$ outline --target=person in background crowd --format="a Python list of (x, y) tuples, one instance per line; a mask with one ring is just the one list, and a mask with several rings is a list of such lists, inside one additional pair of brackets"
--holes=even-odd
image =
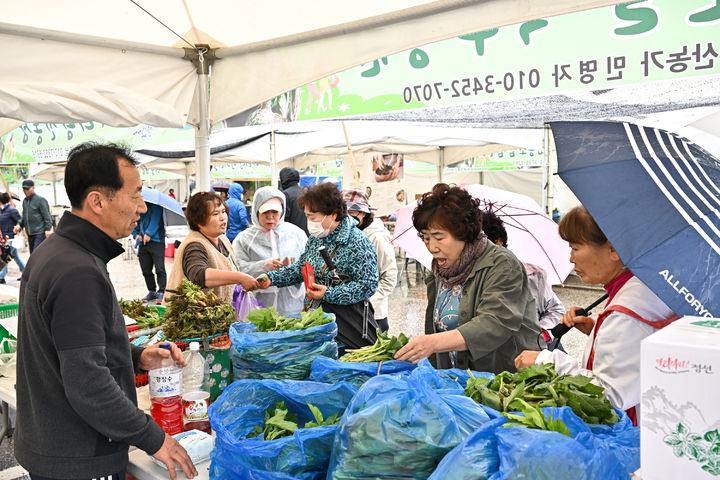
[[(338, 327), (337, 338), (341, 348), (358, 348), (375, 343), (377, 325), (374, 320), (373, 308), (369, 299), (376, 291), (378, 284), (378, 270), (375, 250), (368, 237), (355, 227), (356, 221), (348, 217), (346, 205), (341, 193), (335, 184), (324, 182), (313, 186), (302, 193), (298, 201), (299, 206), (303, 208), (307, 217), (310, 234), (305, 250), (297, 261), (290, 265), (267, 273), (267, 278), (259, 279), (260, 288), (267, 288), (273, 285), (280, 287), (300, 284), (303, 280), (301, 268), (306, 261), (312, 266), (314, 274), (314, 285), (305, 285), (308, 302), (319, 303), (325, 313), (335, 313)], [(325, 247), (338, 272), (346, 276), (346, 281), (338, 285), (331, 285), (329, 271), (318, 249), (321, 245)]]
[[(212, 288), (218, 297), (228, 302), (232, 302), (235, 284), (240, 284), (247, 292), (257, 289), (257, 281), (248, 274), (239, 271), (238, 264), (230, 242), (225, 235), (228, 219), (226, 204), (216, 192), (198, 192), (191, 197), (186, 208), (186, 218), (191, 231), (185, 238), (176, 250), (174, 263), (167, 284), (167, 291), (175, 290), (184, 278), (203, 288)], [(169, 295), (165, 295), (163, 302), (167, 303)]]
[[(0, 192), (0, 232), (9, 244), (9, 251), (10, 257), (16, 261), (21, 273), (25, 270), (25, 265), (12, 241), (15, 236), (14, 227), (20, 222), (21, 217), (18, 211), (11, 203), (10, 195), (6, 192)], [(0, 284), (5, 284), (8, 268), (7, 264), (0, 271)]]
[[(239, 234), (232, 243), (240, 270), (254, 277), (290, 264), (300, 257), (305, 248), (307, 237), (300, 228), (285, 221), (285, 195), (276, 188), (268, 186), (258, 189), (255, 193), (251, 216), (251, 226)], [(302, 311), (305, 297), (305, 290), (301, 284), (279, 288), (274, 286), (266, 290), (256, 292), (256, 298), (265, 306), (274, 306), (281, 315), (297, 314)]]
[(176, 197), (174, 193), (174, 189), (172, 188), (170, 188), (168, 192), (168, 196), (169, 196), (174, 199), (176, 199)]
[(574, 327), (589, 336), (580, 367), (576, 359), (561, 351), (524, 351), (516, 358), (515, 363), (520, 368), (535, 364), (552, 363), (559, 374), (584, 375), (592, 378), (594, 383), (604, 388), (605, 395), (613, 406), (626, 411), (635, 426), (639, 417), (640, 389), (640, 344), (643, 339), (677, 319), (676, 315), (646, 286), (627, 269), (605, 235), (589, 213), (584, 207), (576, 207), (563, 216), (559, 225), (559, 235), (571, 245), (570, 261), (585, 284), (603, 284), (609, 296), (607, 304), (596, 321), (589, 317), (575, 315), (579, 307), (572, 307), (562, 318), (563, 323), (570, 327)]
[(428, 298), (425, 322), (425, 334), (415, 338), (396, 353), (395, 359), (416, 362), (426, 357), (439, 368), (452, 367), (497, 373), (515, 370), (514, 358), (524, 350), (539, 349), (545, 346), (537, 318), (537, 314), (525, 271), (520, 261), (508, 250), (489, 242), (482, 230), (482, 212), (479, 207), (479, 201), (459, 187), (439, 183), (434, 186), (432, 191), (423, 195), (413, 213), (413, 223), (433, 257), (432, 275), (426, 279)]
[(225, 203), (229, 198), (228, 187), (224, 186), (213, 186), (210, 190), (216, 192)]
[[(142, 300), (146, 302), (162, 302), (167, 280), (165, 265), (165, 232), (163, 207), (147, 202), (147, 211), (140, 215), (140, 219), (132, 234), (138, 245), (138, 258), (143, 276), (149, 293)], [(155, 270), (155, 275), (153, 275), (153, 266)]]
[(23, 191), (26, 197), (22, 203), (22, 216), (21, 220), (13, 229), (14, 233), (18, 233), (24, 228), (27, 234), (30, 253), (32, 253), (45, 239), (51, 235), (52, 223), (48, 203), (46, 199), (35, 193), (34, 182), (29, 179), (25, 179), (22, 184)]
[[(546, 331), (548, 336), (552, 338), (550, 330), (560, 322), (566, 310), (547, 282), (547, 274), (540, 266), (523, 262), (528, 278), (529, 287), (535, 301), (541, 328)], [(506, 231), (503, 220), (493, 212), (486, 209), (483, 213), (483, 230), (489, 241), (499, 246), (508, 247)], [(558, 344), (557, 348), (563, 350), (562, 345)]]
[(308, 236), (307, 218), (298, 204), (298, 200), (303, 191), (299, 185), (300, 175), (296, 169), (289, 167), (284, 167), (279, 173), (281, 191), (285, 194), (286, 200), (286, 212), (285, 217), (286, 221), (291, 223), (301, 228)]
[(243, 200), (243, 195), (244, 189), (240, 183), (235, 182), (231, 184), (228, 190), (229, 197), (226, 202), (228, 209), (228, 217), (227, 238), (232, 242), (239, 233), (245, 230), (248, 226), (248, 220), (247, 209)]
[(379, 279), (378, 287), (375, 293), (370, 299), (374, 309), (375, 320), (383, 333), (389, 329), (388, 318), (388, 299), (397, 284), (398, 271), (394, 248), (390, 241), (392, 236), (380, 219), (375, 218), (367, 195), (363, 190), (354, 190), (343, 190), (343, 197), (346, 202), (348, 214), (358, 221), (358, 227), (368, 236), (376, 250)]
[(142, 184), (135, 160), (129, 151), (116, 145), (80, 144), (69, 152), (65, 174), (65, 187), (73, 209), (59, 220), (57, 233), (30, 257), (20, 287), (17, 364), (17, 421), (14, 436), (14, 456), (34, 480), (71, 479), (104, 479), (124, 480), (130, 445), (134, 445), (165, 464), (173, 477), (176, 465), (191, 479), (198, 474), (184, 448), (156, 424), (152, 418), (137, 407), (135, 372), (159, 368), (163, 359), (171, 355), (181, 365), (185, 364), (182, 353), (174, 344), (170, 352), (155, 346), (144, 348), (130, 346), (124, 320), (106, 265), (125, 251), (117, 240), (127, 237), (146, 208), (141, 195)]

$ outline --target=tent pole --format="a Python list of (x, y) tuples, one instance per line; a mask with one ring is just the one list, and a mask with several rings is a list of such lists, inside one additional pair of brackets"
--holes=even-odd
[(445, 160), (444, 153), (445, 155), (444, 147), (441, 146), (439, 150), (439, 159), (437, 171), (437, 179), (438, 183), (442, 183), (443, 181), (443, 173), (445, 166)]
[(352, 176), (354, 185), (353, 186), (360, 189), (360, 184), (359, 171), (357, 167), (352, 149), (346, 127), (345, 120), (341, 121), (341, 122), (345, 137), (348, 152), (351, 163), (352, 172), (353, 172)]
[(276, 154), (276, 146), (275, 142), (276, 138), (275, 134), (274, 125), (271, 125), (271, 142), (270, 146), (271, 150), (271, 185), (276, 186), (280, 188), (278, 181), (278, 174)]
[(196, 128), (195, 143), (195, 149), (197, 165), (196, 170), (196, 181), (197, 191), (210, 191), (210, 144), (209, 140), (210, 132), (208, 114), (209, 114), (208, 79), (208, 74), (198, 74), (198, 86), (199, 122)]
[(549, 142), (549, 126), (546, 124), (544, 128), (543, 143), (544, 156), (543, 157), (543, 169), (542, 186), (543, 190), (542, 195), (542, 208), (545, 213), (550, 214), (551, 193), (550, 186), (550, 178), (551, 174), (550, 169)]
[(57, 174), (55, 173), (53, 173), (52, 179), (53, 191), (54, 205), (56, 205), (58, 204), (57, 199), (57, 185), (56, 187), (57, 179)]
[(214, 52), (205, 45), (196, 45), (196, 49), (185, 49), (186, 54), (184, 58), (192, 61), (195, 66), (198, 77), (196, 92), (198, 111), (198, 124), (195, 128), (196, 181), (196, 191), (210, 191), (210, 145), (209, 92), (209, 82), (210, 66), (214, 60)]
[(189, 167), (189, 163), (185, 163), (185, 195), (186, 201), (185, 199), (186, 204), (189, 200), (190, 196), (190, 190)]

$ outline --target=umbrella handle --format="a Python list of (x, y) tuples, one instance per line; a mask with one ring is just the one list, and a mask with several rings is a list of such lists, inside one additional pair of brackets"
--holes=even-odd
[[(585, 308), (581, 308), (576, 311), (576, 316), (590, 316), (591, 310), (601, 303), (603, 301), (608, 298), (608, 294), (606, 293), (591, 304)], [(559, 323), (559, 324), (552, 328), (550, 331), (554, 338), (558, 340), (572, 328), (568, 326), (563, 323)]]

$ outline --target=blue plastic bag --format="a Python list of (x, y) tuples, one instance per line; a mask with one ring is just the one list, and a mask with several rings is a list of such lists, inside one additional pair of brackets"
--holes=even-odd
[(296, 430), (293, 436), (266, 441), (261, 438), (245, 438), (254, 431), (254, 426), (264, 422), (266, 410), (275, 406), (276, 401), (284, 401), (290, 412), (298, 415), (298, 425), (314, 420), (307, 403), (317, 406), (326, 418), (337, 412), (343, 412), (358, 389), (344, 381), (333, 385), (306, 381), (280, 380), (241, 380), (233, 383), (226, 390), (209, 408), (210, 423), (216, 434), (215, 448), (211, 456), (210, 478), (220, 480), (234, 479), (251, 480), (312, 480), (325, 478), (337, 426), (325, 426)]
[(456, 380), (463, 390), (465, 389), (468, 381), (471, 377), (478, 378), (485, 378), (489, 381), (495, 377), (495, 374), (488, 372), (480, 372), (468, 370), (464, 370), (456, 368), (450, 369), (441, 369), (437, 372), (442, 375), (447, 375), (447, 376)]
[(639, 431), (622, 411), (616, 410), (621, 420), (613, 426), (585, 424), (569, 407), (556, 408), (550, 407), (541, 409), (545, 416), (552, 415), (553, 419), (561, 419), (571, 432), (571, 437), (555, 432), (518, 427), (502, 427), (508, 420), (503, 417), (485, 424), (445, 457), (429, 480), (498, 480), (516, 478), (559, 480), (599, 480), (626, 479), (639, 468)]
[(317, 356), (324, 356), (336, 359), (338, 354), (337, 345), (334, 339), (337, 333), (337, 325), (333, 314), (324, 314), (333, 320), (327, 324), (299, 330), (291, 330), (272, 332), (257, 332), (254, 324), (247, 322), (238, 322), (231, 325), (228, 333), (232, 343), (230, 352), (235, 380), (244, 379), (282, 379), (305, 380), (309, 375), (312, 362)]
[(458, 383), (445, 375), (440, 375), (424, 358), (415, 370), (395, 375), (383, 375), (371, 378), (359, 390), (348, 407), (338, 426), (327, 478), (338, 480), (361, 478), (409, 478), (424, 479), (434, 471), (436, 466), (447, 453), (490, 418), (483, 407), (464, 395)]
[(334, 383), (340, 381), (347, 381), (352, 384), (359, 387), (371, 378), (378, 375), (391, 374), (412, 370), (417, 366), (413, 363), (402, 361), (368, 362), (345, 362), (321, 356), (315, 358), (311, 366), (311, 370), (309, 380), (328, 383)]

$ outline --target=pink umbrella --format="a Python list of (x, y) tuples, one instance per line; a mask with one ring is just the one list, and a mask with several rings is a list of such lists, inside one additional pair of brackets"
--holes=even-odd
[[(464, 187), (472, 196), (480, 200), (480, 208), (484, 210), (489, 207), (504, 221), (508, 236), (508, 247), (522, 262), (536, 265), (544, 269), (551, 284), (562, 284), (564, 280), (573, 269), (573, 265), (569, 262), (570, 250), (569, 244), (559, 236), (557, 224), (543, 212), (541, 206), (529, 196), (480, 185), (469, 185)], [(427, 268), (431, 267), (432, 257), (412, 224), (412, 214), (417, 205), (416, 201), (398, 210), (392, 243), (401, 248), (410, 256)]]

